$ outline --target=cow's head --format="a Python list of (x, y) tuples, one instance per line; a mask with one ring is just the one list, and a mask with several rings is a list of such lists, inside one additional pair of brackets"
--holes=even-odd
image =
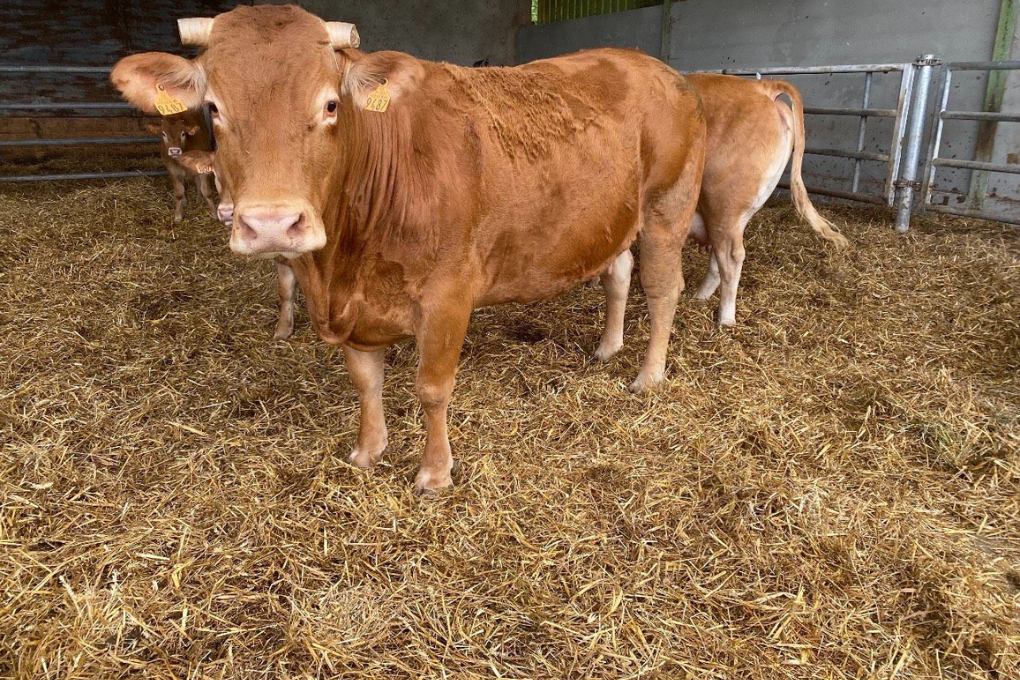
[[(216, 153), (195, 160), (211, 169), (234, 201), (230, 246), (236, 253), (292, 257), (321, 248), (327, 243), (322, 214), (338, 171), (337, 159), (351, 136), (348, 123), (356, 108), (365, 108), (367, 95), (391, 74), (354, 49), (360, 41), (352, 24), (327, 23), (295, 6), (241, 6), (214, 19), (188, 19), (179, 21), (184, 42), (206, 47), (194, 61), (164, 53), (143, 53), (120, 60), (110, 78), (128, 101), (150, 114), (169, 103), (190, 108), (208, 107), (217, 144)], [(391, 88), (395, 97), (399, 92), (398, 84)]]
[(201, 130), (201, 124), (194, 115), (178, 114), (164, 117), (159, 124), (153, 123), (146, 125), (146, 129), (151, 133), (161, 135), (163, 147), (171, 158), (179, 158), (184, 152), (188, 145), (188, 140), (198, 134)]

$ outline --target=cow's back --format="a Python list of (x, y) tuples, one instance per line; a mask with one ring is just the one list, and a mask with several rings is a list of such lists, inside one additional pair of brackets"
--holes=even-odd
[(472, 188), (477, 202), (477, 220), (468, 239), (473, 251), (465, 254), (477, 263), (481, 304), (551, 297), (596, 274), (635, 239), (644, 201), (663, 193), (677, 181), (695, 137), (703, 133), (699, 99), (683, 77), (659, 61), (635, 51), (606, 49), (588, 51), (511, 68), (467, 69), (444, 65), (431, 84), (450, 92), (452, 124), (464, 127), (460, 167), (477, 168)]

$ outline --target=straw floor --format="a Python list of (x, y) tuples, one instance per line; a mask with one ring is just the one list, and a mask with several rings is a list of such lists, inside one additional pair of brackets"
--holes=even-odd
[[(626, 348), (606, 366), (591, 359), (602, 314), (601, 291), (589, 284), (552, 303), (481, 310), (473, 318), (450, 415), (451, 442), (461, 465), (456, 487), (432, 499), (411, 493), (425, 432), (413, 389), (416, 354), (409, 343), (388, 352), (385, 396), (392, 447), (379, 468), (365, 472), (346, 465), (358, 412), (340, 352), (317, 341), (302, 310), (292, 340), (272, 342), (276, 308), (274, 267), (231, 255), (224, 230), (192, 203), (184, 225), (169, 229), (170, 200), (165, 178), (0, 188), (0, 678), (735, 678), (1018, 678), (1020, 662), (1020, 230), (960, 220), (921, 219), (908, 237), (895, 236), (883, 212), (827, 207), (854, 247), (843, 254), (829, 250), (779, 201), (752, 222), (735, 329), (715, 331), (711, 310), (685, 296), (676, 320), (665, 388), (647, 397), (628, 394), (649, 330), (638, 285), (628, 311)], [(704, 256), (689, 248), (685, 266), (692, 289), (704, 270)]]

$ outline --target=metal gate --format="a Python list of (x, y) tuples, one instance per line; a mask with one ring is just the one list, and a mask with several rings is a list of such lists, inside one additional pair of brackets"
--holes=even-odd
[[(115, 137), (43, 138), (0, 140), (0, 148), (21, 147), (100, 146), (119, 146), (158, 143), (159, 137)], [(131, 105), (125, 102), (17, 102), (1, 101), (0, 106), (0, 120), (14, 112), (39, 111), (104, 111), (131, 110)], [(54, 180), (75, 180), (164, 175), (166, 170), (136, 170), (134, 171), (23, 175), (0, 175), (0, 182), (20, 182)], [(107, 67), (69, 66), (0, 66), (0, 75), (34, 73), (67, 74), (107, 76), (111, 69)]]
[[(1020, 174), (1020, 165), (995, 163), (976, 160), (964, 160), (939, 157), (945, 120), (968, 120), (995, 124), (1001, 122), (1020, 123), (1020, 114), (1013, 113), (949, 110), (949, 103), (953, 73), (957, 71), (1002, 71), (1020, 70), (1020, 61), (992, 61), (987, 62), (961, 62), (949, 63), (944, 66), (934, 111), (931, 118), (933, 131), (930, 141), (926, 162), (925, 180), (922, 189), (924, 198), (921, 209), (961, 216), (992, 220), (1014, 225), (1020, 225), (1020, 218), (1007, 215), (990, 213), (984, 209), (983, 204), (987, 194), (985, 183), (978, 181), (981, 173), (995, 173)], [(962, 169), (971, 171), (971, 186), (977, 189), (977, 193), (972, 191), (968, 207), (960, 208), (932, 203), (932, 195), (939, 192), (935, 187), (936, 171), (941, 167)], [(991, 134), (994, 138), (994, 129)]]
[[(933, 55), (924, 55), (912, 63), (847, 65), (808, 67), (783, 67), (752, 69), (724, 69), (711, 72), (743, 76), (764, 76), (864, 74), (860, 108), (824, 107), (804, 107), (805, 115), (826, 116), (851, 116), (859, 118), (858, 134), (854, 149), (806, 147), (805, 154), (847, 158), (853, 161), (853, 175), (847, 179), (850, 185), (847, 191), (807, 185), (808, 192), (819, 195), (898, 208), (896, 227), (901, 233), (908, 229), (913, 199), (913, 190), (917, 187), (925, 111), (933, 67), (939, 62)], [(871, 93), (874, 74), (901, 73), (896, 107), (892, 109), (871, 108)], [(864, 151), (868, 118), (891, 118), (894, 122), (887, 152)], [(860, 179), (862, 161), (876, 161), (885, 165), (884, 188), (881, 195), (861, 192)], [(790, 186), (784, 182), (779, 185), (787, 190)]]

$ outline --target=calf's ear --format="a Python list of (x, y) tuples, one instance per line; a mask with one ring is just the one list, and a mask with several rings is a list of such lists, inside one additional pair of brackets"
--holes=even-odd
[(129, 56), (119, 61), (111, 71), (110, 80), (128, 102), (147, 113), (169, 115), (183, 110), (167, 110), (168, 106), (172, 108), (197, 109), (202, 103), (206, 85), (205, 72), (193, 62), (178, 56), (165, 53), (150, 52)]
[(145, 130), (152, 134), (157, 135), (162, 135), (162, 128), (161, 124), (155, 123), (150, 123), (145, 124)]
[(206, 174), (213, 173), (213, 164), (215, 156), (213, 152), (193, 150), (186, 152), (176, 159), (177, 162), (192, 172), (199, 174)]
[(350, 96), (358, 108), (368, 108), (369, 97), (382, 85), (388, 95), (389, 106), (397, 106), (401, 100), (416, 90), (424, 75), (424, 70), (416, 59), (400, 52), (384, 51), (367, 54), (354, 50), (344, 50), (342, 54), (344, 59), (342, 94)]

